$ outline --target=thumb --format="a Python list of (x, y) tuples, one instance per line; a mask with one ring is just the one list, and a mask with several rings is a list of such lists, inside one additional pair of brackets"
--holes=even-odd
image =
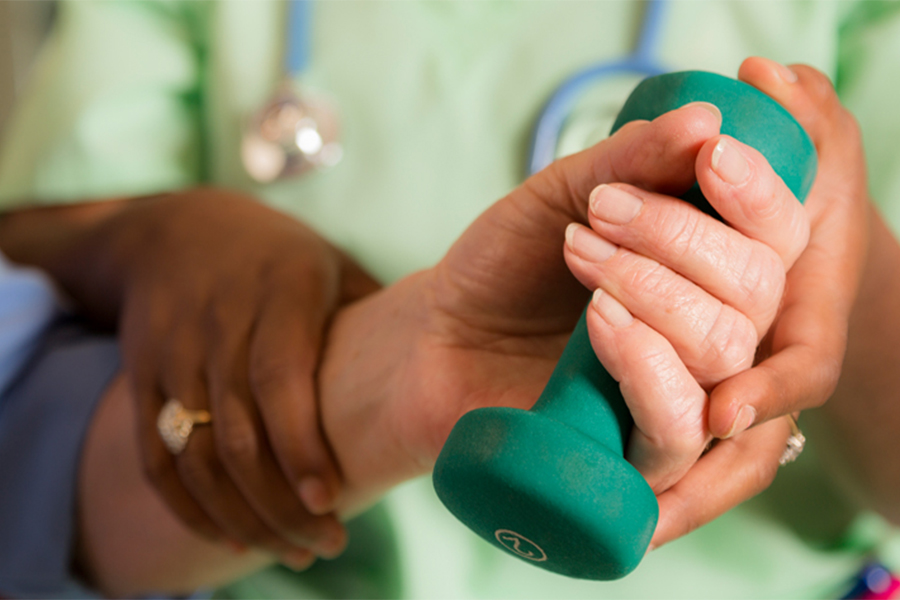
[(695, 181), (694, 162), (705, 141), (719, 133), (721, 114), (715, 105), (703, 102), (694, 102), (660, 116), (652, 121), (634, 121), (625, 125), (614, 134), (593, 147), (555, 162), (525, 182), (528, 189), (568, 214), (570, 221), (576, 219), (584, 223), (587, 212), (587, 201), (591, 190), (599, 184), (617, 182), (629, 183), (647, 190), (672, 195), (682, 195)]

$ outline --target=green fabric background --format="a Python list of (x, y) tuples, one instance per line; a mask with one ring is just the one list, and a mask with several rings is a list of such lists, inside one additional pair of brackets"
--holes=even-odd
[[(0, 159), (0, 204), (4, 209), (150, 193), (208, 182), (248, 190), (272, 205), (305, 220), (344, 247), (386, 283), (434, 263), (474, 217), (521, 180), (529, 133), (542, 103), (567, 75), (591, 63), (623, 56), (633, 46), (643, 10), (640, 2), (358, 2), (318, 2), (315, 6), (312, 65), (299, 83), (332, 96), (341, 108), (346, 158), (338, 167), (294, 181), (259, 186), (250, 181), (239, 164), (240, 129), (277, 83), (284, 30), (282, 2), (80, 2), (63, 3), (57, 26), (7, 134)], [(453, 520), (439, 504), (427, 479), (410, 482), (390, 493), (381, 507), (354, 524), (351, 551), (343, 558), (298, 576), (281, 569), (267, 571), (219, 593), (224, 597), (346, 596), (469, 597), (675, 597), (797, 598), (832, 596), (872, 551), (900, 568), (900, 546), (892, 530), (872, 514), (858, 514), (843, 502), (816, 467), (814, 442), (799, 462), (785, 469), (768, 492), (690, 535), (651, 554), (634, 574), (614, 584), (571, 581), (529, 567), (490, 548)], [(744, 57), (759, 54), (785, 63), (806, 62), (831, 74), (843, 99), (861, 122), (869, 162), (872, 193), (896, 231), (900, 230), (900, 111), (896, 111), (900, 49), (900, 3), (712, 1), (673, 2), (661, 40), (661, 58), (674, 69), (705, 69), (733, 76)], [(559, 151), (568, 153), (601, 139), (635, 80), (626, 78), (599, 86), (584, 96), (566, 125)]]

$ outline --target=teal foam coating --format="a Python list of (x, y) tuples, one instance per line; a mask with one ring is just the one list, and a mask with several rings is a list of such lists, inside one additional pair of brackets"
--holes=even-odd
[[(544, 391), (530, 411), (507, 408), (483, 408), (466, 413), (454, 427), (436, 462), (433, 479), (437, 495), (454, 515), (484, 539), (512, 555), (550, 571), (576, 578), (606, 580), (621, 578), (636, 568), (645, 553), (659, 518), (656, 498), (644, 478), (622, 457), (633, 423), (616, 381), (601, 366), (591, 347), (583, 313)], [(691, 71), (653, 77), (639, 84), (625, 104), (613, 128), (613, 132), (629, 121), (652, 118), (696, 100), (716, 103), (723, 115), (722, 132), (758, 149), (799, 199), (803, 202), (816, 175), (815, 148), (799, 124), (774, 101), (745, 83), (710, 73)], [(696, 186), (683, 197), (706, 210), (712, 210)]]
[[(812, 186), (817, 170), (817, 156), (812, 142), (798, 122), (779, 104), (758, 90), (745, 83), (713, 73), (698, 71), (684, 71), (645, 79), (635, 89), (626, 101), (612, 128), (611, 134), (627, 123), (636, 120), (652, 120), (671, 110), (695, 101), (709, 102), (717, 106), (722, 114), (721, 133), (732, 137), (760, 151), (775, 171), (799, 200), (803, 202)], [(687, 199), (693, 203), (703, 197), (695, 187)]]

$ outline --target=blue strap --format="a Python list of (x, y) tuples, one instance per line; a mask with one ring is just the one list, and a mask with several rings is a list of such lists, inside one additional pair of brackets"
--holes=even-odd
[(312, 0), (289, 0), (288, 15), (288, 26), (284, 62), (285, 73), (290, 77), (297, 76), (305, 70), (309, 62), (311, 39), (311, 24)]
[(649, 0), (635, 51), (625, 59), (595, 65), (578, 72), (565, 81), (556, 91), (545, 106), (539, 117), (532, 136), (527, 168), (528, 174), (533, 174), (543, 169), (554, 160), (559, 137), (565, 121), (573, 109), (576, 102), (585, 89), (605, 78), (618, 74), (637, 74), (649, 77), (665, 73), (670, 70), (654, 60), (661, 33), (666, 5), (666, 0)]
[(648, 63), (652, 62), (653, 56), (658, 56), (659, 42), (662, 36), (662, 30), (667, 7), (665, 0), (649, 0), (647, 5), (643, 22), (637, 46), (633, 56), (643, 60)]

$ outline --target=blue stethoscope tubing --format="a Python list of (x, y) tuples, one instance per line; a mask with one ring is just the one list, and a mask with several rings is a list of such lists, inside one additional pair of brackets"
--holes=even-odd
[(283, 61), (283, 67), (286, 75), (292, 79), (304, 71), (309, 62), (311, 39), (312, 0), (290, 0), (288, 8), (288, 24)]
[(650, 77), (671, 71), (657, 61), (658, 45), (667, 7), (667, 0), (648, 0), (635, 51), (624, 59), (596, 64), (574, 74), (559, 86), (545, 105), (536, 122), (532, 135), (527, 165), (527, 173), (531, 175), (545, 168), (555, 159), (558, 142), (564, 124), (582, 93), (590, 86), (612, 76), (622, 74), (636, 74)]
[[(555, 159), (557, 146), (562, 129), (577, 100), (587, 88), (612, 76), (629, 73), (647, 76), (659, 75), (670, 70), (657, 61), (658, 45), (667, 7), (667, 0), (648, 0), (637, 44), (633, 53), (623, 59), (596, 64), (574, 74), (559, 86), (545, 105), (537, 120), (532, 133), (526, 173), (533, 174), (543, 169)], [(293, 78), (303, 72), (309, 63), (311, 39), (312, 0), (290, 0), (288, 11), (288, 29), (284, 58), (284, 68), (286, 75)]]

